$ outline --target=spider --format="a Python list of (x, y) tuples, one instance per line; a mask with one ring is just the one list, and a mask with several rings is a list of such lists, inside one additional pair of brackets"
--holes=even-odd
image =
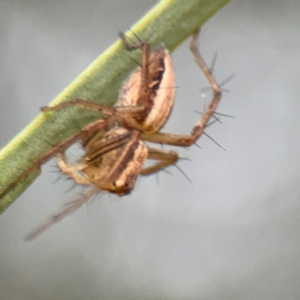
[[(203, 133), (205, 127), (217, 108), (222, 95), (220, 87), (216, 81), (199, 53), (197, 45), (199, 34), (199, 30), (194, 33), (189, 47), (195, 60), (209, 83), (212, 90), (212, 99), (199, 120), (195, 125), (189, 135), (182, 135), (166, 133), (160, 131), (170, 115), (174, 103), (175, 91), (175, 81), (171, 58), (167, 49), (162, 46), (157, 47), (151, 52), (149, 43), (141, 40), (137, 43), (130, 42), (122, 32), (120, 36), (125, 47), (129, 50), (142, 49), (142, 58), (140, 66), (130, 75), (121, 88), (118, 100), (114, 107), (109, 107), (84, 100), (76, 99), (69, 100), (54, 106), (41, 107), (42, 112), (48, 113), (74, 106), (103, 113), (105, 117), (97, 120), (85, 126), (77, 133), (59, 145), (55, 146), (35, 163), (17, 181), (24, 179), (33, 170), (39, 167), (54, 156), (56, 156), (59, 169), (78, 184), (93, 186), (88, 192), (75, 201), (69, 204), (61, 211), (51, 217), (43, 224), (27, 234), (25, 240), (35, 239), (49, 227), (60, 220), (69, 213), (74, 211), (84, 203), (93, 195), (99, 191), (103, 191), (121, 196), (129, 194), (134, 188), (138, 175), (149, 175), (160, 171), (168, 166), (176, 164), (179, 158), (177, 152), (149, 147), (146, 142), (188, 147), (194, 144)], [(71, 164), (64, 151), (79, 140), (86, 153), (77, 163)], [(151, 165), (144, 166), (147, 159), (156, 161)]]

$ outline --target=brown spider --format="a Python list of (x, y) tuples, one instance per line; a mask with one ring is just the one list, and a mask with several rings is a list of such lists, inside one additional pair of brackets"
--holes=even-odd
[[(149, 175), (176, 163), (179, 158), (178, 154), (174, 151), (163, 150), (150, 147), (144, 142), (190, 147), (202, 134), (207, 123), (215, 111), (221, 99), (221, 89), (203, 60), (197, 48), (198, 30), (192, 37), (190, 49), (198, 65), (204, 74), (210, 85), (213, 93), (211, 101), (199, 120), (193, 128), (190, 135), (181, 135), (159, 132), (169, 117), (173, 106), (175, 93), (175, 85), (174, 74), (171, 59), (168, 50), (161, 46), (150, 52), (150, 43), (141, 41), (136, 44), (130, 43), (124, 34), (120, 35), (125, 47), (129, 50), (142, 49), (142, 59), (141, 64), (129, 77), (122, 87), (117, 102), (113, 108), (79, 99), (73, 99), (51, 107), (42, 107), (43, 112), (54, 112), (71, 106), (75, 106), (103, 113), (105, 117), (88, 124), (77, 133), (62, 143), (54, 147), (42, 157), (17, 179), (16, 184), (54, 156), (56, 156), (58, 165), (61, 171), (80, 185), (92, 185), (91, 189), (84, 195), (50, 218), (42, 225), (33, 230), (26, 236), (25, 240), (35, 239), (49, 227), (60, 220), (65, 216), (79, 207), (97, 192), (104, 191), (121, 196), (128, 194), (132, 191), (139, 175)], [(69, 163), (64, 151), (77, 141), (81, 141), (82, 146), (85, 151), (83, 158), (78, 162), (74, 164)], [(157, 161), (153, 164), (145, 167), (144, 163), (148, 159)], [(16, 185), (8, 187), (11, 190)]]

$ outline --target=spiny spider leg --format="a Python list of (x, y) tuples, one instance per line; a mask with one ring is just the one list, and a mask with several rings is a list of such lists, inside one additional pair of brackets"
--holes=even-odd
[(165, 150), (154, 148), (152, 148), (148, 147), (148, 155), (147, 159), (156, 160), (158, 162), (150, 166), (145, 167), (140, 171), (140, 175), (149, 175), (153, 173), (155, 173), (171, 165), (176, 164), (179, 158), (177, 152), (169, 150)]
[(95, 194), (100, 191), (99, 190), (96, 186), (93, 186), (90, 190), (81, 197), (75, 201), (74, 201), (67, 205), (67, 207), (62, 209), (62, 210), (55, 214), (51, 216), (43, 223), (29, 232), (24, 238), (25, 241), (31, 241), (35, 239), (41, 235), (43, 233), (50, 227), (56, 223), (60, 221), (66, 216), (75, 211), (85, 203)]
[(144, 108), (138, 106), (124, 107), (126, 106), (112, 107), (80, 99), (71, 99), (58, 104), (53, 106), (45, 106), (41, 107), (41, 111), (46, 112), (54, 111), (58, 111), (66, 108), (76, 106), (89, 110), (100, 112), (108, 116), (119, 118), (134, 117), (139, 116), (144, 110)]
[(147, 141), (157, 143), (179, 146), (190, 146), (195, 143), (198, 139), (203, 133), (206, 125), (209, 120), (214, 113), (221, 99), (222, 93), (221, 89), (211, 72), (202, 58), (199, 51), (197, 47), (197, 43), (199, 35), (199, 31), (194, 33), (190, 46), (190, 49), (194, 57), (196, 62), (206, 78), (210, 85), (212, 90), (213, 94), (211, 101), (200, 119), (193, 128), (190, 135), (181, 135), (165, 133), (161, 132), (157, 132), (150, 135), (142, 134), (141, 139)]
[(149, 76), (149, 66), (150, 48), (150, 44), (147, 42), (140, 41), (139, 43), (134, 43), (130, 42), (124, 33), (120, 33), (119, 35), (124, 45), (128, 51), (136, 50), (137, 49), (141, 49), (142, 53), (141, 68), (142, 84), (141, 89), (146, 90), (144, 91), (148, 90)]
[(104, 105), (99, 104), (84, 100), (78, 99), (71, 99), (58, 104), (53, 106), (47, 106), (41, 107), (41, 111), (45, 112), (62, 110), (63, 109), (70, 107), (78, 106), (79, 107), (90, 110), (102, 112), (106, 115), (113, 116), (115, 115), (115, 109), (112, 107), (108, 107)]
[(34, 171), (40, 168), (40, 166), (47, 162), (53, 157), (59, 153), (62, 152), (73, 144), (81, 139), (86, 133), (91, 131), (92, 130), (101, 129), (107, 126), (107, 120), (104, 120), (100, 119), (102, 120), (97, 120), (87, 125), (78, 132), (60, 144), (59, 144), (55, 146), (49, 151), (44, 155), (37, 160), (23, 173), (13, 182), (0, 194), (0, 198), (4, 197), (10, 190), (14, 189), (17, 185)]
[[(141, 39), (139, 43), (131, 43), (124, 33), (120, 33), (119, 35), (124, 45), (128, 51), (136, 50), (137, 49), (141, 49), (142, 53), (142, 57), (140, 67), (141, 65), (141, 85), (139, 91), (139, 98), (137, 104), (144, 107), (144, 113), (147, 114), (151, 110), (152, 106), (151, 96), (154, 92), (151, 90), (155, 88), (156, 81), (153, 82), (153, 78), (151, 78), (150, 73), (151, 73), (149, 68), (150, 62), (150, 43), (148, 42), (141, 41)], [(156, 72), (161, 70), (155, 70)]]
[(91, 183), (89, 179), (80, 175), (78, 172), (84, 166), (83, 162), (81, 165), (80, 163), (74, 164), (69, 163), (69, 162), (64, 152), (61, 152), (56, 155), (57, 160), (57, 164), (63, 174), (67, 175), (68, 177), (73, 179), (77, 184), (82, 185), (90, 185)]

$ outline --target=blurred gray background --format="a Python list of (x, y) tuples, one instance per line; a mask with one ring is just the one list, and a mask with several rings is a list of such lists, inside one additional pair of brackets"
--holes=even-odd
[[(215, 124), (206, 131), (228, 151), (221, 150), (204, 135), (198, 143), (203, 148), (178, 149), (179, 153), (193, 161), (180, 161), (179, 166), (193, 181), (188, 182), (176, 168), (139, 181), (135, 190), (130, 196), (121, 198), (106, 195), (84, 207), (52, 228), (38, 240), (27, 244), (22, 239), (26, 232), (65, 203), (78, 197), (78, 190), (67, 191), (72, 183), (61, 181), (53, 183), (59, 175), (51, 173), (54, 162), (44, 166), (42, 176), (0, 217), (0, 299), (34, 300), (41, 299), (241, 299), (300, 299), (300, 183), (299, 135), (300, 129), (300, 32), (300, 2), (295, 0), (279, 1), (237, 0), (230, 3), (206, 23), (202, 30), (201, 51), (206, 61), (210, 62), (215, 52), (219, 53), (214, 74), (221, 81), (233, 72), (237, 76), (224, 87), (230, 91), (224, 95), (219, 111), (234, 116), (234, 119), (222, 118), (224, 124)], [(74, 1), (0, 0), (0, 147), (4, 146), (39, 113), (39, 107), (48, 103), (97, 56), (116, 40), (118, 31), (130, 26), (152, 7), (157, 1), (144, 0)], [(197, 113), (209, 99), (209, 93), (203, 96), (201, 88), (208, 86), (190, 56), (187, 42), (173, 53), (178, 88), (175, 109), (165, 130), (178, 133), (188, 133), (198, 117)]]

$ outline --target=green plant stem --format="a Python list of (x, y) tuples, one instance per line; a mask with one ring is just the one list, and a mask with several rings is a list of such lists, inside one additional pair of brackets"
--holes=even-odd
[[(72, 108), (53, 113), (42, 113), (7, 145), (0, 151), (0, 193), (4, 190), (24, 172), (34, 162), (45, 153), (54, 145), (60, 143), (75, 133), (83, 126), (99, 117), (99, 115), (76, 108)], [(162, 43), (171, 51), (173, 50), (230, 0), (162, 0), (137, 23), (131, 30), (142, 39), (150, 38), (151, 45), (155, 46)], [(131, 58), (139, 60), (140, 51), (134, 51), (129, 55), (119, 39), (102, 54), (68, 86), (50, 103), (56, 104), (68, 99), (77, 98), (105, 104), (112, 105), (116, 102), (119, 89), (123, 80), (136, 65)], [(36, 170), (7, 194), (0, 201), (0, 212), (6, 209), (26, 188), (39, 175), (40, 171)], [(132, 31), (125, 34), (134, 40)]]

